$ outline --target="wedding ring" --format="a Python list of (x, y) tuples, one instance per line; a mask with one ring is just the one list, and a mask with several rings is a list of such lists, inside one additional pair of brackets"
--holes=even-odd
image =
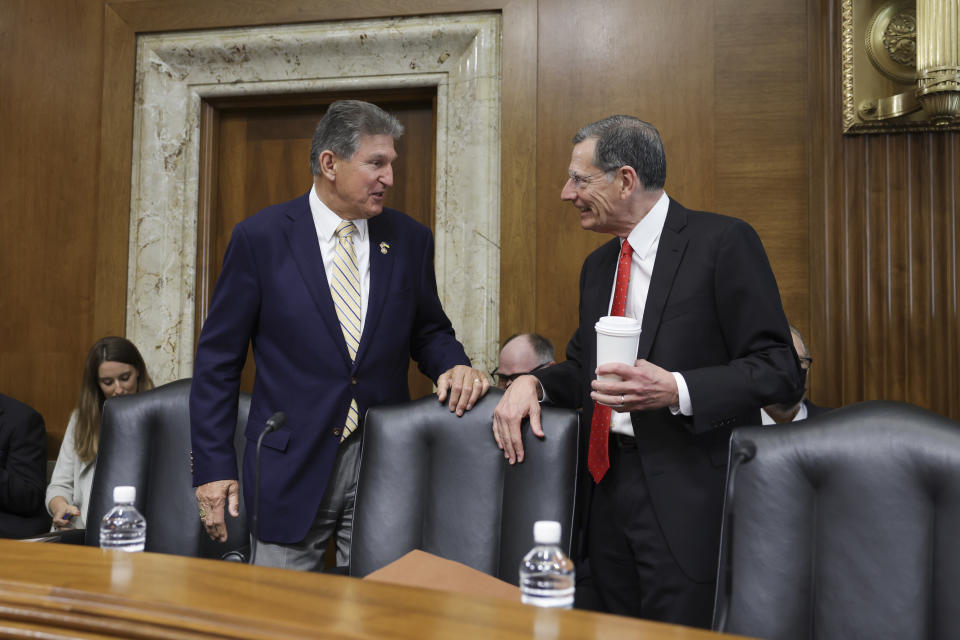
[(482, 384), (482, 382), (480, 378), (476, 378), (475, 377), (474, 384)]
[(200, 507), (199, 510), (199, 515), (201, 519), (204, 519), (206, 517), (206, 513), (203, 507)]
[(624, 406), (625, 402), (624, 395), (622, 394), (621, 393), (619, 406), (622, 408)]

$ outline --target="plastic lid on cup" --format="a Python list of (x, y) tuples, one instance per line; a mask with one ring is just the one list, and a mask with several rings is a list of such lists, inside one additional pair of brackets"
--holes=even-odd
[(555, 521), (547, 521), (543, 520), (534, 522), (534, 539), (536, 544), (559, 544), (561, 536), (561, 526), (559, 522)]
[(631, 317), (623, 316), (604, 316), (599, 319), (595, 325), (595, 330), (606, 335), (619, 336), (630, 336), (639, 335), (641, 331), (641, 323), (637, 320)]
[(136, 487), (132, 486), (116, 486), (113, 491), (113, 498), (115, 503), (134, 503), (136, 496)]

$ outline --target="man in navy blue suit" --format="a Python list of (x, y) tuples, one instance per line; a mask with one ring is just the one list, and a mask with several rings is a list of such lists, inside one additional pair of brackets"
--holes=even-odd
[[(759, 423), (761, 407), (773, 402), (792, 402), (801, 394), (800, 373), (774, 277), (757, 233), (743, 220), (687, 209), (665, 194), (666, 162), (662, 140), (653, 125), (629, 116), (613, 116), (585, 126), (577, 133), (561, 199), (575, 205), (582, 228), (613, 237), (585, 259), (580, 278), (579, 326), (566, 348), (566, 361), (514, 380), (494, 412), (494, 437), (510, 463), (523, 460), (520, 420), (529, 415), (532, 433), (541, 436), (539, 400), (583, 410), (583, 423), (590, 426), (586, 499), (585, 547), (602, 610), (674, 623), (708, 627), (711, 620), (730, 429)], [(606, 314), (631, 316), (642, 323), (635, 363), (597, 365), (595, 322)]]
[(334, 102), (316, 127), (310, 154), (313, 189), (297, 199), (265, 209), (235, 226), (198, 344), (190, 402), (194, 477), (200, 516), (211, 539), (226, 540), (225, 509), (237, 517), (239, 494), (233, 441), (240, 377), (250, 342), (257, 367), (247, 429), (243, 473), (246, 504), (253, 505), (254, 444), (272, 413), (285, 412), (286, 424), (264, 437), (261, 462), (258, 564), (306, 570), (321, 570), (330, 537), (336, 541), (337, 566), (348, 565), (353, 510), (363, 416), (369, 407), (409, 400), (407, 373), (410, 356), (438, 386), (438, 400), (461, 416), (490, 388), (486, 375), (472, 367), (438, 299), (433, 261), (434, 247), (431, 231), (399, 211), (383, 208), (384, 195), (393, 182), (394, 140), (404, 133), (400, 122), (372, 104), (356, 101)]

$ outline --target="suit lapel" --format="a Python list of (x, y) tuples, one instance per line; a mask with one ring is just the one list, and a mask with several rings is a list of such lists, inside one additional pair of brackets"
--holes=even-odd
[(659, 327), (663, 311), (673, 283), (675, 275), (688, 241), (683, 232), (687, 222), (686, 209), (671, 199), (658, 247), (653, 271), (645, 305), (637, 359), (647, 359)]
[(368, 302), (360, 344), (357, 353), (357, 362), (361, 359), (367, 350), (381, 317), (388, 291), (394, 263), (395, 251), (390, 249), (390, 245), (396, 241), (392, 238), (391, 227), (382, 214), (368, 220), (369, 261), (370, 279)]
[(312, 215), (310, 211), (308, 197), (304, 196), (296, 201), (295, 205), (286, 211), (287, 218), (284, 231), (294, 259), (303, 278), (305, 284), (332, 338), (338, 345), (347, 365), (351, 364), (341, 326), (337, 316), (323, 264), (323, 260)]

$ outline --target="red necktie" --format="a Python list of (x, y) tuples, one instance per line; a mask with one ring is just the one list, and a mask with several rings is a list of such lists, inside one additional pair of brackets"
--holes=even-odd
[[(588, 454), (588, 469), (596, 484), (600, 482), (609, 468), (609, 456), (608, 452), (609, 432), (611, 421), (611, 408), (595, 402), (591, 427)], [(610, 315), (617, 316), (625, 316), (627, 292), (629, 283), (630, 268), (633, 250), (629, 243), (624, 239), (621, 250), (617, 271), (615, 290)]]

